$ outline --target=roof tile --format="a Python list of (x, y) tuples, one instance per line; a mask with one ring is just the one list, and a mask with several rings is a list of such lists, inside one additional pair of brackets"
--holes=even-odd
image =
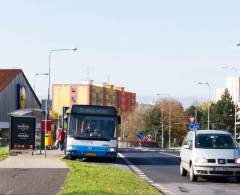
[(0, 69), (0, 92), (6, 88), (10, 83), (18, 74), (22, 72), (22, 70), (20, 69)]

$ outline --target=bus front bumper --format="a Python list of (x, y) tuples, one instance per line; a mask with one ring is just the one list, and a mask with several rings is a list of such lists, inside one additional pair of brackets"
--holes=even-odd
[(88, 157), (105, 158), (117, 158), (117, 153), (115, 150), (114, 152), (108, 151), (85, 151), (71, 150), (67, 150), (66, 153), (67, 156), (70, 156), (79, 158)]

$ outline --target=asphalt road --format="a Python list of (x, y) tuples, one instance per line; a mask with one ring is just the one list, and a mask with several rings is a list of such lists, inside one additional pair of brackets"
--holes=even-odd
[(178, 151), (164, 150), (156, 148), (152, 149), (121, 149), (120, 151), (128, 160), (145, 174), (149, 178), (155, 183), (163, 187), (174, 194), (212, 195), (212, 194), (221, 195), (240, 195), (240, 184), (236, 183), (235, 178), (215, 178), (209, 179), (199, 178), (198, 182), (192, 184), (189, 180), (189, 177), (184, 177), (180, 176), (179, 172), (179, 168), (180, 160)]
[(69, 169), (6, 169), (2, 168), (4, 169), (0, 169), (0, 195), (52, 195), (56, 194), (63, 185), (64, 184), (64, 180), (67, 174), (68, 170)]

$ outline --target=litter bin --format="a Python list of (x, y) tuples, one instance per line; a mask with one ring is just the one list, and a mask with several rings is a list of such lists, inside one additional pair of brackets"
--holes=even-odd
[(47, 149), (51, 149), (53, 145), (53, 137), (52, 133), (46, 133), (45, 136), (45, 146)]

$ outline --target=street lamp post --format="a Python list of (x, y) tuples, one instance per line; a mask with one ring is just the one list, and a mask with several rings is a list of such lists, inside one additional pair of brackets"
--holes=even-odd
[[(169, 149), (171, 146), (171, 114), (172, 106), (170, 101), (169, 104), (169, 139), (168, 137), (169, 141)], [(163, 104), (162, 107), (162, 149), (163, 147), (163, 140), (164, 142), (163, 135)], [(168, 94), (157, 94), (157, 96), (168, 96), (169, 99), (170, 97), (170, 95)]]
[[(237, 83), (239, 82), (236, 82), (235, 93), (236, 97), (235, 108), (235, 112), (234, 127), (234, 136), (236, 140), (236, 133), (237, 117), (237, 105), (239, 96), (238, 95), (238, 85)], [(229, 69), (234, 71), (235, 75), (235, 77), (238, 81), (239, 80), (238, 76), (238, 72), (237, 68), (229, 66), (222, 66), (221, 68), (225, 69)]]
[(207, 85), (209, 89), (209, 93), (208, 108), (208, 131), (210, 128), (210, 102), (211, 98), (210, 94), (211, 92), (210, 84), (207, 82), (198, 82), (199, 85)]
[[(48, 105), (50, 98), (50, 90), (51, 74), (51, 56), (53, 52), (68, 51), (75, 51), (78, 49), (76, 48), (73, 48), (69, 49), (58, 49), (50, 50), (48, 55), (49, 57), (49, 69), (48, 74), (49, 78), (48, 87), (48, 96), (47, 101), (45, 107), (45, 133), (47, 129), (48, 110)], [(46, 156), (46, 144), (45, 146), (45, 158)]]
[(42, 75), (48, 76), (48, 73), (36, 73), (34, 77), (34, 91), (35, 93), (35, 89), (36, 77)]

